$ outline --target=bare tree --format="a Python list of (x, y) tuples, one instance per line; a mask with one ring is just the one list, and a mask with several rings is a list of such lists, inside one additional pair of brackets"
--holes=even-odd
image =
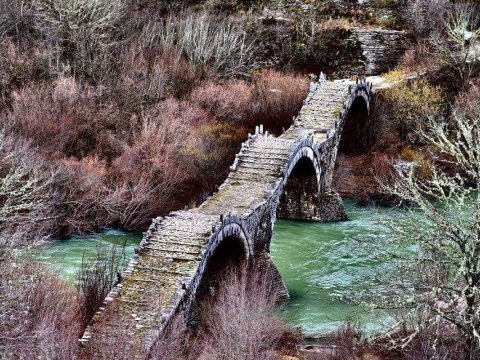
[(113, 34), (121, 19), (125, 8), (123, 0), (33, 0), (36, 26), (48, 41), (51, 46), (55, 57), (51, 59), (51, 65), (57, 72), (74, 74), (78, 71), (89, 71), (89, 67), (95, 66), (94, 58), (101, 62), (101, 58), (107, 55), (106, 49), (114, 44)]
[(80, 311), (74, 288), (59, 279), (48, 270), (38, 264), (28, 261), (8, 257), (0, 259), (0, 359), (75, 359), (77, 355), (78, 339), (81, 329)]
[(439, 24), (441, 24), (446, 14), (450, 9), (451, 4), (449, 0), (407, 0), (407, 9), (406, 13), (407, 21), (411, 33), (417, 37), (426, 37), (439, 30)]
[(31, 0), (0, 0), (0, 39), (2, 39), (6, 36), (13, 36), (18, 43), (22, 37), (27, 36), (34, 26), (33, 15), (33, 8)]
[(480, 70), (480, 53), (479, 49), (480, 29), (480, 8), (477, 3), (470, 1), (463, 1), (453, 5), (452, 9), (444, 21), (443, 27), (443, 31), (439, 31), (434, 34), (431, 39), (432, 43), (440, 55), (441, 65), (451, 68), (459, 79), (460, 85), (465, 86), (471, 77)]
[(272, 296), (270, 282), (262, 276), (248, 274), (246, 270), (239, 273), (231, 269), (227, 274), (219, 289), (211, 308), (211, 313), (208, 317), (205, 331), (204, 346), (200, 359), (216, 359), (220, 360), (237, 359), (253, 360), (264, 359), (274, 359), (273, 351), (283, 333), (288, 329), (285, 325), (275, 314), (275, 301)]
[[(399, 325), (406, 325), (405, 319), (414, 318), (418, 320), (409, 329), (406, 337), (401, 337), (400, 346), (405, 347), (426, 328), (442, 328), (444, 332), (457, 332), (463, 344), (464, 359), (472, 360), (479, 357), (480, 343), (480, 195), (477, 188), (480, 183), (480, 106), (477, 98), (472, 113), (467, 114), (459, 109), (454, 110), (451, 121), (430, 119), (427, 130), (422, 133), (439, 158), (430, 178), (421, 178), (416, 175), (415, 166), (412, 171), (404, 167), (398, 169), (398, 176), (393, 185), (386, 186), (385, 190), (410, 206), (409, 215), (397, 218), (389, 224), (392, 238), (381, 251), (395, 266), (393, 270), (381, 277), (384, 287), (380, 293), (371, 295), (376, 306), (403, 310), (405, 315)], [(441, 340), (432, 342), (434, 350)], [(443, 336), (438, 332), (438, 338)]]
[(5, 246), (33, 244), (48, 233), (47, 229), (51, 226), (52, 216), (52, 210), (51, 191), (48, 178), (42, 173), (41, 164), (28, 143), (13, 139), (0, 131), (0, 246)]

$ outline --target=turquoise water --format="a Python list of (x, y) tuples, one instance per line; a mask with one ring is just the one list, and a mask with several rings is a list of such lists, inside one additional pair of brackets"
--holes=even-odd
[(125, 256), (128, 260), (133, 254), (135, 248), (141, 239), (141, 234), (135, 233), (128, 233), (116, 230), (107, 230), (100, 233), (79, 237), (73, 237), (67, 240), (61, 240), (55, 241), (35, 251), (33, 255), (35, 259), (39, 260), (57, 270), (60, 276), (68, 281), (73, 282), (77, 272), (81, 267), (83, 255), (87, 259), (94, 259), (97, 254), (97, 248), (103, 246), (110, 246), (114, 244), (118, 245), (118, 252), (122, 251), (123, 245), (125, 250)]
[[(273, 258), (286, 284), (291, 298), (283, 313), (291, 325), (301, 327), (304, 333), (308, 335), (324, 334), (333, 331), (347, 319), (360, 323), (367, 332), (382, 328), (388, 321), (388, 315), (368, 310), (361, 306), (351, 304), (341, 300), (353, 292), (375, 287), (372, 280), (374, 271), (387, 264), (378, 263), (359, 241), (378, 241), (378, 247), (382, 244), (382, 237), (388, 236), (388, 229), (381, 224), (398, 216), (400, 211), (396, 209), (367, 207), (360, 207), (351, 202), (345, 202), (349, 220), (345, 221), (325, 223), (293, 221), (278, 219), (275, 225), (271, 248)], [(376, 238), (367, 235), (377, 234)]]
[[(306, 335), (315, 335), (331, 332), (348, 319), (361, 323), (368, 332), (382, 326), (386, 318), (386, 314), (374, 313), (359, 306), (342, 301), (340, 298), (352, 291), (372, 288), (371, 277), (378, 266), (386, 266), (378, 263), (359, 245), (358, 241), (366, 238), (366, 235), (377, 234), (376, 240), (369, 238), (365, 241), (378, 241), (378, 247), (382, 244), (381, 238), (389, 235), (388, 230), (380, 224), (399, 215), (399, 210), (386, 208), (360, 207), (351, 202), (345, 202), (349, 220), (329, 223), (291, 221), (278, 219), (275, 225), (271, 248), (273, 258), (288, 288), (291, 299), (281, 312), (293, 327), (300, 326)], [(113, 230), (109, 230), (101, 233), (54, 242), (35, 252), (35, 258), (58, 269), (59, 275), (73, 283), (76, 274), (82, 263), (82, 257), (95, 258), (98, 246), (113, 244), (125, 245), (126, 258), (130, 258), (141, 238), (141, 234), (134, 234)]]

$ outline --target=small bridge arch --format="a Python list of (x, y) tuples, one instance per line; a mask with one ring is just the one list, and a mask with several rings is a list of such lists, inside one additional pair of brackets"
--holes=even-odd
[(348, 155), (363, 153), (368, 150), (371, 144), (371, 135), (369, 132), (371, 105), (370, 96), (364, 88), (357, 88), (355, 92), (352, 95), (352, 101), (346, 112), (341, 131), (339, 132), (340, 140), (338, 148), (338, 152)]
[(292, 155), (284, 174), (283, 179), (283, 183), (280, 191), (281, 193), (277, 210), (278, 217), (292, 219), (320, 219), (320, 213), (321, 179), (321, 164), (320, 156), (313, 147), (313, 141), (309, 138), (302, 140), (297, 149)]
[(190, 287), (191, 293), (187, 301), (183, 305), (185, 317), (196, 316), (195, 312), (202, 302), (209, 301), (216, 291), (224, 278), (224, 274), (242, 269), (248, 265), (253, 257), (253, 250), (251, 238), (244, 228), (242, 220), (235, 216), (229, 215), (221, 220), (221, 224), (211, 237), (209, 244), (209, 250), (204, 255)]

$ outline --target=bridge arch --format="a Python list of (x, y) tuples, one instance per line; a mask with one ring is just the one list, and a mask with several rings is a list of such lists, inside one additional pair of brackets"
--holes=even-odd
[(370, 98), (368, 88), (358, 87), (353, 94), (349, 105), (344, 116), (341, 132), (339, 133), (340, 139), (338, 147), (338, 152), (346, 155), (357, 154), (361, 154), (367, 151), (371, 144), (371, 134), (369, 133), (370, 107)]
[(216, 291), (221, 282), (224, 273), (233, 269), (238, 269), (248, 265), (253, 255), (252, 242), (241, 219), (233, 215), (229, 215), (222, 220), (221, 226), (217, 228), (210, 238), (209, 243), (201, 261), (197, 272), (192, 281), (192, 285), (190, 289), (190, 296), (185, 306), (187, 317), (196, 317), (198, 308), (201, 302), (208, 301), (210, 296), (214, 296)]
[(309, 137), (301, 141), (297, 149), (293, 154), (286, 168), (283, 178), (277, 212), (278, 216), (282, 218), (295, 219), (320, 219), (320, 209), (319, 205), (321, 190), (321, 177), (320, 156), (313, 146), (313, 142)]

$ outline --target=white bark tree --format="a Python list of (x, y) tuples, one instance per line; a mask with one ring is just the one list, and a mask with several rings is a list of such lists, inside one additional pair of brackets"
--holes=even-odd
[(453, 5), (440, 28), (443, 31), (437, 31), (432, 35), (431, 40), (439, 55), (440, 65), (451, 68), (458, 79), (461, 86), (465, 86), (470, 78), (480, 70), (480, 7), (476, 2), (470, 1), (462, 1)]
[(447, 325), (448, 330), (458, 333), (463, 341), (465, 359), (472, 360), (479, 355), (480, 345), (480, 194), (477, 189), (480, 182), (480, 105), (477, 101), (477, 108), (474, 115), (454, 111), (451, 121), (430, 119), (428, 131), (422, 134), (431, 145), (438, 158), (429, 179), (415, 177), (415, 169), (398, 169), (398, 176), (392, 185), (385, 186), (386, 192), (396, 196), (409, 208), (408, 216), (397, 218), (388, 225), (391, 231), (391, 240), (387, 241), (387, 246), (377, 252), (394, 264), (394, 270), (386, 276), (380, 276), (384, 291), (380, 294), (374, 294), (371, 300), (380, 308), (401, 309), (417, 320), (417, 326), (408, 337), (402, 339), (401, 346), (405, 346), (426, 327)]
[(27, 143), (17, 142), (0, 132), (0, 247), (24, 245), (33, 245), (35, 241), (41, 240), (43, 236), (47, 233), (46, 229), (50, 226), (53, 219), (52, 212), (52, 195), (48, 178), (42, 175), (41, 167)]

